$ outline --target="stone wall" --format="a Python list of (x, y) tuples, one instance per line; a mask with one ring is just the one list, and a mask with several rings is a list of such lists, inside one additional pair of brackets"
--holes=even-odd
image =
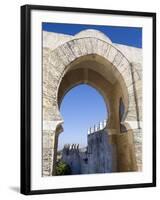
[(79, 149), (78, 145), (74, 144), (70, 144), (72, 145), (65, 145), (62, 152), (62, 161), (65, 161), (70, 167), (73, 175), (76, 174), (81, 174), (81, 163), (82, 161), (80, 156)]
[(116, 146), (114, 144), (110, 144), (109, 141), (109, 137), (107, 132), (106, 129), (105, 129), (89, 134), (88, 137), (88, 173), (92, 173), (90, 174), (97, 173), (107, 173), (111, 172), (116, 171), (115, 166), (116, 165), (113, 165), (116, 151), (115, 150)]
[(109, 137), (105, 127), (106, 125), (106, 120), (103, 124), (102, 121), (98, 126), (94, 126), (94, 129), (90, 128), (88, 132), (87, 141), (88, 141), (87, 146), (88, 147), (83, 148), (79, 148), (79, 146), (75, 144), (67, 145), (64, 146), (62, 153), (62, 160), (66, 162), (70, 167), (72, 171), (72, 174), (85, 174), (104, 173), (108, 173), (112, 172), (117, 171), (115, 163), (116, 155), (116, 146), (112, 144), (110, 144), (109, 139)]

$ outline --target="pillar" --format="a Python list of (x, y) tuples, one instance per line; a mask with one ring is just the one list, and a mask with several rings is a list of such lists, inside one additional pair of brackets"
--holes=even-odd
[(43, 166), (42, 175), (45, 176), (50, 176), (55, 175), (55, 166), (57, 158), (57, 151), (58, 141), (58, 137), (60, 133), (63, 129), (61, 125), (64, 122), (60, 121), (52, 121), (48, 122), (44, 121), (43, 124)]

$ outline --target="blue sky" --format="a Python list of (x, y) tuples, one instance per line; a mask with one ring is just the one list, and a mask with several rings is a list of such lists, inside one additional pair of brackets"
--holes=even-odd
[[(93, 88), (87, 85), (83, 84), (75, 87), (68, 92), (65, 96), (62, 102), (60, 110), (64, 120), (64, 126), (63, 124), (64, 132), (60, 134), (58, 144), (58, 148), (61, 149), (65, 143), (71, 144), (73, 143), (80, 144), (81, 147), (87, 145), (87, 129), (95, 124), (97, 124), (108, 116), (106, 107), (102, 96)], [(101, 31), (111, 39), (113, 43), (123, 44), (135, 47), (142, 48), (142, 28), (138, 27), (126, 27), (110, 26), (88, 25), (71, 24), (51, 23), (42, 23), (42, 29), (46, 31), (74, 35), (79, 32), (86, 29), (95, 29)]]
[(73, 143), (80, 144), (80, 146), (85, 146), (87, 143), (87, 129), (91, 126), (93, 127), (94, 124), (98, 124), (100, 120), (101, 121), (107, 118), (107, 111), (105, 103), (103, 98), (99, 93), (97, 90), (90, 86), (85, 84), (81, 84), (81, 85), (75, 87), (68, 92), (65, 96), (62, 102), (60, 110), (63, 118), (64, 120), (64, 132), (60, 134), (59, 139), (59, 149), (61, 149), (65, 143)]

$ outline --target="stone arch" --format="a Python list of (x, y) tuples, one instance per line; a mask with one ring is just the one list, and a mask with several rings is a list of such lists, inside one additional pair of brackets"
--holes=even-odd
[[(63, 121), (59, 109), (58, 103), (59, 101), (58, 96), (59, 90), (64, 78), (70, 73), (74, 72), (79, 69), (74, 69), (76, 65), (80, 65), (81, 61), (85, 61), (92, 62), (91, 61), (99, 63), (99, 66), (103, 66), (103, 70), (99, 73), (101, 76), (101, 81), (104, 77), (102, 73), (107, 74), (107, 69), (112, 76), (119, 84), (122, 91), (125, 107), (125, 114), (124, 121), (122, 122), (126, 129), (126, 132), (130, 130), (132, 126), (131, 125), (133, 121), (137, 121), (137, 115), (135, 107), (136, 103), (135, 101), (134, 88), (133, 83), (134, 85), (135, 77), (133, 81), (133, 77), (131, 65), (128, 59), (124, 56), (122, 52), (118, 50), (115, 46), (106, 40), (96, 37), (87, 37), (80, 38), (75, 38), (61, 45), (52, 51), (48, 49), (44, 49), (43, 58), (43, 100), (44, 104), (43, 109), (43, 117), (45, 125), (43, 128), (43, 132), (48, 131), (52, 131), (53, 143), (53, 149), (57, 146), (57, 142), (56, 138), (58, 133), (56, 127), (62, 125)], [(110, 130), (111, 134), (118, 130), (115, 130), (111, 125)], [(137, 165), (134, 163), (134, 171)], [(104, 90), (98, 89), (103, 93)], [(52, 156), (54, 159), (55, 157), (53, 154)], [(85, 69), (82, 70), (85, 71)], [(64, 89), (67, 90), (67, 88)]]

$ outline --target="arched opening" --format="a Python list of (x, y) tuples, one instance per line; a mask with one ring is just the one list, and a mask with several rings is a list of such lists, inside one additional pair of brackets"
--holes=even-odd
[[(101, 94), (93, 87), (86, 84), (81, 84), (74, 87), (67, 92), (61, 102), (60, 107), (61, 114), (64, 120), (63, 129), (64, 130), (59, 136), (58, 141), (58, 145), (57, 162), (61, 161), (66, 163), (70, 168), (72, 174), (77, 174), (98, 173), (107, 172), (106, 168), (107, 162), (107, 154), (109, 154), (107, 147), (107, 137), (104, 130), (108, 116), (108, 112), (106, 108), (106, 103), (103, 98)], [(97, 151), (101, 151), (101, 160), (95, 158)], [(91, 163), (92, 158), (93, 156), (96, 162)], [(92, 144), (91, 140), (97, 143)], [(91, 152), (91, 147), (92, 149), (93, 152)]]
[(119, 105), (119, 120), (120, 122), (124, 119), (123, 118), (125, 112), (125, 108), (122, 98), (120, 98)]
[[(129, 152), (126, 153), (126, 143), (131, 136), (120, 134), (122, 130), (123, 131), (121, 127), (122, 117), (125, 118), (126, 112), (124, 105), (127, 109), (128, 105), (128, 95), (126, 87), (122, 77), (120, 73), (116, 70), (115, 68), (113, 72), (113, 66), (105, 59), (100, 56), (95, 54), (96, 55), (87, 55), (79, 58), (66, 67), (65, 72), (61, 81), (60, 82), (58, 90), (57, 98), (59, 109), (62, 101), (64, 97), (71, 89), (80, 84), (86, 84), (90, 85), (96, 89), (102, 96), (105, 102), (105, 106), (108, 107), (108, 119), (105, 130), (100, 129), (101, 137), (97, 137), (97, 133), (96, 129), (90, 130), (91, 134), (87, 137), (88, 141), (88, 151), (86, 151), (87, 156), (84, 156), (84, 160), (88, 159), (87, 162), (89, 162), (87, 170), (83, 165), (82, 168), (85, 168), (84, 173), (98, 173), (120, 171), (134, 171), (136, 167), (136, 164), (134, 164), (134, 158), (133, 149), (132, 145), (127, 146)], [(71, 154), (74, 160), (76, 160), (76, 164), (71, 160), (72, 166), (77, 166), (78, 170), (72, 174), (80, 173), (80, 168), (78, 167), (82, 164), (77, 156), (77, 151), (78, 150), (76, 145), (71, 146), (65, 147), (65, 151), (68, 147), (71, 151)], [(119, 99), (122, 99), (123, 97), (123, 102), (121, 101), (119, 106)], [(72, 155), (74, 151), (76, 148), (76, 154)], [(129, 154), (133, 154), (130, 158)], [(67, 162), (69, 163), (67, 155)], [(62, 115), (63, 121), (64, 119)]]
[(58, 144), (58, 150), (61, 150), (64, 146), (66, 144), (79, 144), (79, 147), (86, 147), (87, 145), (87, 130), (92, 126), (97, 125), (100, 121), (107, 120), (108, 118), (108, 111), (107, 111), (105, 102), (103, 98), (99, 92), (91, 86), (90, 86), (86, 84), (80, 84), (69, 90), (65, 95), (61, 103), (60, 107), (60, 111), (64, 121), (63, 127), (64, 131), (60, 134)]

